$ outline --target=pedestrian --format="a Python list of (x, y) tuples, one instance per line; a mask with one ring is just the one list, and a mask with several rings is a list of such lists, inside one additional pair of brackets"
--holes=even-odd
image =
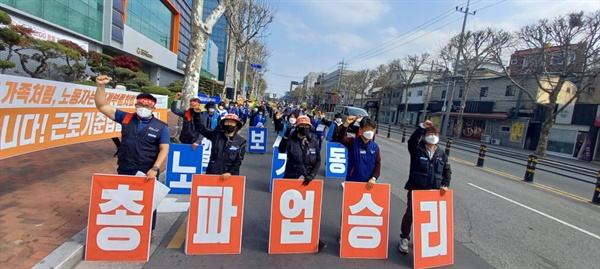
[(354, 116), (348, 116), (345, 121), (338, 134), (338, 141), (348, 149), (348, 165), (346, 181), (361, 182), (366, 183), (366, 188), (370, 190), (373, 187), (380, 175), (381, 161), (381, 157), (378, 144), (373, 141), (374, 131), (377, 126), (376, 122), (369, 117), (365, 117), (361, 120), (360, 125), (361, 136), (352, 138), (346, 136), (348, 128), (354, 120)]
[[(314, 179), (317, 172), (319, 171), (321, 162), (320, 152), (318, 150), (318, 142), (309, 136), (312, 128), (310, 120), (307, 116), (299, 116), (296, 121), (294, 131), (290, 128), (288, 128), (279, 146), (278, 151), (280, 153), (287, 153), (287, 157), (285, 170), (283, 178), (290, 179), (303, 179), (303, 185), (308, 185)], [(321, 251), (326, 245), (320, 240), (318, 250)]]
[(222, 101), (218, 104), (217, 113), (220, 116), (218, 117), (223, 117), (228, 113), (226, 107), (226, 103), (223, 101)]
[(334, 115), (334, 120), (332, 121), (325, 118), (322, 119), (322, 122), (327, 126), (329, 126), (327, 133), (326, 140), (330, 142), (339, 142), (338, 138), (339, 130), (342, 128), (340, 127), (343, 123), (342, 120), (342, 116), (339, 112)]
[[(154, 117), (152, 113), (157, 102), (156, 98), (150, 94), (146, 93), (142, 93), (137, 96), (135, 105), (136, 113), (128, 113), (110, 106), (106, 98), (105, 87), (110, 82), (111, 78), (105, 75), (99, 75), (96, 79), (95, 105), (98, 110), (108, 118), (122, 125), (121, 136), (121, 142), (119, 148), (117, 173), (120, 175), (136, 175), (139, 170), (146, 174), (146, 181), (156, 179), (159, 173), (159, 168), (163, 163), (167, 157), (169, 150), (170, 136), (167, 124)], [(152, 231), (156, 224), (156, 209), (153, 213)]]
[(326, 125), (322, 121), (325, 116), (325, 114), (318, 110), (313, 110), (314, 116), (311, 117), (311, 122), (314, 128), (314, 129), (313, 133), (319, 144), (319, 151), (321, 150), (323, 137), (325, 133), (325, 129)]
[(300, 178), (304, 179), (303, 185), (308, 185), (314, 178), (320, 167), (320, 162), (321, 158), (318, 149), (318, 142), (309, 135), (312, 128), (310, 120), (307, 116), (299, 116), (296, 122), (294, 131), (292, 132), (291, 127), (287, 129), (285, 134), (278, 149), (279, 153), (287, 153), (287, 160), (284, 178), (292, 178), (296, 179)]
[(183, 120), (182, 128), (180, 132), (179, 139), (180, 142), (186, 144), (192, 144), (192, 150), (194, 150), (200, 145), (203, 138), (197, 130), (196, 126), (202, 124), (203, 120), (202, 111), (199, 98), (192, 98), (189, 102), (190, 107), (186, 111), (177, 108), (177, 104), (181, 97), (181, 92), (178, 92), (175, 96), (173, 101), (171, 105), (171, 112), (182, 118)]
[(258, 127), (263, 128), (266, 121), (264, 112), (265, 110), (264, 106), (259, 106), (261, 107), (254, 107), (252, 114), (250, 117), (250, 126), (253, 127)]
[(401, 230), (399, 248), (400, 252), (407, 254), (413, 217), (412, 206), (412, 190), (440, 190), (440, 194), (443, 196), (448, 188), (451, 180), (451, 168), (444, 150), (437, 146), (440, 137), (439, 130), (435, 127), (431, 121), (427, 120), (418, 126), (409, 139), (407, 144), (410, 157), (410, 165), (409, 178), (404, 187), (407, 191), (407, 208), (401, 223)]
[(214, 129), (217, 127), (220, 120), (220, 117), (218, 113), (216, 113), (215, 103), (211, 101), (205, 105), (205, 111), (201, 114), (203, 115), (203, 119), (202, 124), (209, 129)]
[(211, 154), (208, 166), (206, 172), (208, 174), (221, 175), (221, 179), (226, 180), (232, 175), (239, 175), (242, 162), (245, 154), (246, 144), (246, 139), (239, 135), (238, 131), (242, 128), (243, 124), (237, 115), (233, 114), (226, 114), (220, 121), (218, 127), (212, 130), (207, 128), (203, 125), (199, 125), (197, 131), (212, 142)]

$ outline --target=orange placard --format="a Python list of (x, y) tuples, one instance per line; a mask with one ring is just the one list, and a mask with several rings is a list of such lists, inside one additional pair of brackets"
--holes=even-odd
[(312, 180), (308, 186), (302, 186), (303, 180), (291, 179), (274, 179), (271, 204), (271, 218), (269, 242), (269, 254), (298, 253), (313, 253), (318, 252), (322, 200), (323, 184), (323, 180)]
[(453, 213), (453, 193), (450, 189), (442, 197), (439, 190), (420, 190), (412, 192), (413, 227), (414, 243), (413, 247), (414, 255), (414, 268), (429, 268), (454, 264)]
[(153, 207), (154, 180), (146, 182), (145, 177), (116, 175), (93, 174), (88, 221), (85, 257), (85, 261), (148, 261), (149, 257), (151, 228)]
[(192, 184), (190, 200), (189, 219), (187, 227), (187, 232), (185, 249), (185, 253), (189, 255), (202, 254), (237, 254), (241, 253), (241, 242), (242, 234), (245, 186), (245, 176), (231, 176), (226, 180), (222, 180), (219, 175), (204, 175), (196, 174), (192, 176)]
[[(97, 110), (94, 103), (95, 87), (45, 80), (5, 75), (0, 74), (0, 124), (1, 128), (0, 143), (0, 159), (49, 148), (71, 144), (115, 137), (120, 137), (121, 125), (109, 119)], [(106, 97), (110, 105), (128, 112), (133, 112), (137, 93), (111, 89), (106, 89)], [(157, 96), (158, 103), (154, 112), (156, 117), (166, 122), (167, 116), (167, 101), (166, 96)]]
[(344, 184), (343, 199), (340, 256), (342, 258), (355, 258), (386, 259), (388, 254), (389, 215), (390, 199), (390, 184), (376, 184), (371, 190), (367, 190), (366, 183), (360, 182), (351, 182), (347, 181)]

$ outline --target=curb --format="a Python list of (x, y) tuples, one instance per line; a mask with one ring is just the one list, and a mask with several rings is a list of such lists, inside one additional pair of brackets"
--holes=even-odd
[(44, 269), (48, 268), (57, 269), (61, 269), (74, 268), (77, 264), (83, 260), (84, 254), (84, 249), (86, 238), (87, 228), (85, 228), (79, 232), (69, 239), (43, 259), (33, 266), (32, 269)]

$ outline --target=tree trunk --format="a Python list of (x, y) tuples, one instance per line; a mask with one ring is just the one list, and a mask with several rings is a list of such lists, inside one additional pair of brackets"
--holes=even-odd
[(403, 117), (402, 119), (401, 126), (403, 129), (406, 125), (406, 121), (408, 109), (408, 87), (404, 89), (405, 102), (404, 107)]
[(546, 106), (545, 117), (542, 127), (540, 135), (540, 139), (536, 148), (535, 153), (538, 157), (546, 157), (547, 146), (548, 138), (550, 131), (554, 123), (555, 114), (554, 113), (554, 109), (556, 106), (558, 96), (565, 81), (561, 78), (560, 80), (548, 96), (549, 100), (548, 106)]

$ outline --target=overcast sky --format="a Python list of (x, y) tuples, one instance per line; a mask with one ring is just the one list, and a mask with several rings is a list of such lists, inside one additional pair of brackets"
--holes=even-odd
[[(291, 81), (299, 81), (310, 72), (332, 72), (338, 68), (338, 63), (343, 60), (348, 63), (347, 69), (356, 70), (372, 68), (396, 58), (401, 58), (407, 55), (427, 52), (436, 56), (439, 49), (454, 35), (459, 34), (462, 23), (463, 13), (455, 11), (455, 6), (466, 7), (467, 0), (292, 0), (276, 0), (277, 13), (274, 21), (265, 32), (264, 41), (272, 52), (265, 75), (268, 85), (267, 92), (276, 92), (280, 98), (289, 89)], [(470, 12), (476, 11), (475, 16), (468, 16), (466, 30), (476, 30), (491, 26), (498, 27), (512, 31), (543, 18), (549, 18), (570, 12), (600, 10), (600, 1), (596, 0), (471, 0)]]

